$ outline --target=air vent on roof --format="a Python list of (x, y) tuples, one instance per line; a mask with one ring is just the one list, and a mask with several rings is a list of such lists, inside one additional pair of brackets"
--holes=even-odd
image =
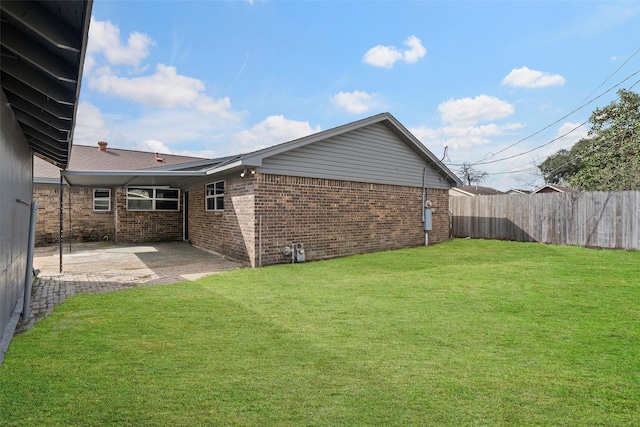
[(99, 141), (98, 143), (99, 147), (99, 151), (104, 152), (108, 151), (107, 150), (107, 147), (108, 143), (104, 141)]

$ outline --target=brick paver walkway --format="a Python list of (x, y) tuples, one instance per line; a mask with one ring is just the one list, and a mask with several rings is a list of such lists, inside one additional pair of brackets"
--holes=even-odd
[[(86, 269), (86, 264), (73, 263), (72, 254), (67, 254), (68, 266), (63, 270), (72, 272), (60, 274), (51, 270), (51, 263), (41, 272), (32, 289), (31, 316), (27, 319), (21, 319), (16, 328), (16, 333), (20, 333), (32, 327), (35, 323), (51, 314), (54, 308), (73, 295), (85, 293), (103, 293), (136, 287), (175, 283), (186, 280), (194, 280), (214, 273), (245, 267), (244, 265), (215, 254), (210, 254), (180, 243), (153, 245), (160, 250), (152, 253), (155, 260), (146, 255), (147, 266), (135, 261), (135, 254), (122, 255), (123, 248), (117, 247), (110, 253), (108, 249), (92, 249), (91, 255), (96, 259), (93, 272), (81, 272)], [(129, 256), (134, 258), (128, 262), (124, 260)], [(87, 257), (87, 250), (80, 255)], [(117, 255), (112, 254), (117, 250)]]

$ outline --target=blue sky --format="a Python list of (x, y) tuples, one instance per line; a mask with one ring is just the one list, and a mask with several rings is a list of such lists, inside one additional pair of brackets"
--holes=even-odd
[(614, 101), (619, 87), (640, 91), (640, 46), (640, 4), (633, 2), (534, 1), (451, 2), (419, 1), (94, 1), (74, 143), (91, 146), (104, 139), (113, 147), (212, 157), (249, 152), (386, 111), (392, 114), (434, 153), (445, 161), (454, 172), (462, 162), (477, 163), (474, 168), (491, 173), (484, 184), (503, 190), (541, 185), (535, 165), (561, 148), (567, 148), (588, 133), (584, 123), (594, 109)]

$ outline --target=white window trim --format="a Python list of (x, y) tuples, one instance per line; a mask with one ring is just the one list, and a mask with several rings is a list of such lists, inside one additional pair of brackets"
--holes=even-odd
[[(96, 212), (110, 212), (111, 210), (111, 189), (103, 188), (93, 188), (93, 211)], [(108, 201), (108, 205), (107, 209), (96, 209), (96, 201), (98, 200), (102, 201), (106, 200)], [(96, 192), (98, 191), (107, 191), (109, 195), (107, 196), (109, 197), (102, 197), (96, 198)]]
[[(205, 184), (205, 211), (212, 212), (224, 212), (224, 208), (220, 209), (209, 209), (208, 206), (208, 201), (209, 199), (213, 199), (222, 198), (224, 205), (224, 198), (226, 191), (226, 184), (224, 180), (220, 180), (218, 181), (217, 181)], [(207, 186), (212, 185), (213, 185), (214, 189), (215, 189), (216, 184), (221, 182), (224, 184), (224, 189), (223, 193), (219, 194), (215, 194), (210, 196), (207, 195)], [(217, 203), (214, 202), (214, 203), (217, 207)]]
[[(128, 186), (125, 188), (126, 202), (126, 211), (153, 212), (180, 212), (180, 190), (175, 188), (161, 187), (137, 186)], [(152, 196), (147, 200), (152, 200), (151, 209), (129, 209), (129, 200), (141, 200), (139, 199), (129, 199), (129, 189), (147, 189), (152, 191)], [(177, 209), (156, 209), (156, 200), (167, 201), (177, 201)], [(156, 197), (156, 190), (166, 190), (173, 190), (178, 192), (177, 198), (164, 198), (160, 199)]]

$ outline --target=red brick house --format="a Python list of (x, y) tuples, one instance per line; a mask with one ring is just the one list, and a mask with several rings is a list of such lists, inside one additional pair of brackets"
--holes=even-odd
[[(288, 251), (294, 243), (304, 245), (306, 261), (347, 255), (437, 243), (449, 239), (449, 189), (463, 183), (388, 112), (371, 117), (251, 153), (140, 170), (94, 171), (68, 170), (63, 175), (72, 188), (110, 188), (115, 195), (114, 217), (117, 224), (116, 241), (142, 241), (146, 239), (187, 240), (197, 247), (218, 252), (257, 266), (292, 261)], [(177, 218), (169, 219), (166, 213), (151, 210), (160, 203), (162, 207), (179, 205)]]
[[(128, 210), (126, 204), (125, 187), (98, 186), (94, 187), (69, 187), (64, 183), (62, 204), (63, 216), (63, 240), (76, 242), (105, 240), (127, 242), (182, 240), (182, 212), (177, 189), (172, 194), (167, 191), (167, 196), (175, 195), (174, 202), (167, 200), (164, 209), (135, 210), (132, 201)], [(168, 166), (201, 160), (200, 158), (109, 148), (107, 142), (100, 141), (96, 147), (73, 145), (71, 152), (69, 169), (73, 170), (94, 172), (132, 170), (153, 170)], [(33, 198), (39, 205), (36, 230), (36, 245), (44, 245), (59, 242), (60, 236), (60, 169), (34, 155), (34, 171)], [(145, 191), (130, 186), (129, 191)]]

